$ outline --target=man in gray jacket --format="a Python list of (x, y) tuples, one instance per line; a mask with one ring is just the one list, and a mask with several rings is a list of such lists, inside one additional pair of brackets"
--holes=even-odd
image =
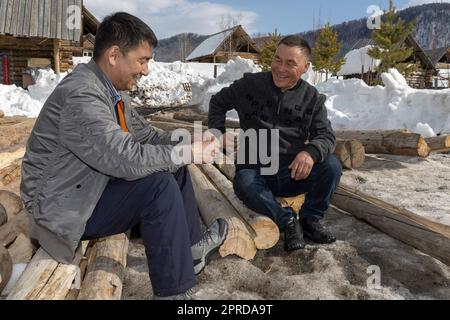
[[(129, 96), (124, 91), (129, 91), (140, 77), (148, 74), (148, 64), (157, 40), (152, 30), (138, 18), (125, 13), (117, 13), (106, 18), (97, 31), (93, 62), (80, 65), (60, 83), (45, 103), (28, 142), (22, 172), (21, 195), (31, 216), (32, 226), (32, 237), (55, 259), (64, 263), (71, 263), (82, 239), (95, 239), (125, 232), (139, 224), (148, 260), (149, 272), (155, 297), (160, 298), (180, 299), (189, 298), (188, 292), (195, 285), (195, 275), (203, 269), (206, 263), (206, 256), (221, 245), (226, 236), (227, 226), (223, 220), (218, 220), (202, 235), (200, 231), (198, 210), (190, 177), (186, 167), (179, 165), (180, 161), (173, 158), (179, 153), (177, 143), (171, 140), (171, 134), (160, 131), (150, 126), (131, 106)], [(213, 140), (194, 142), (190, 148), (195, 159), (201, 158), (206, 163), (212, 162), (214, 155)]]
[[(227, 111), (234, 109), (238, 112), (241, 129), (245, 132), (258, 130), (258, 141), (240, 140), (234, 183), (235, 194), (251, 209), (272, 218), (285, 233), (285, 250), (290, 251), (305, 248), (304, 236), (315, 243), (332, 243), (337, 239), (319, 223), (330, 204), (331, 198), (340, 180), (342, 168), (337, 158), (332, 155), (336, 144), (336, 139), (327, 114), (325, 103), (326, 97), (318, 93), (316, 89), (300, 78), (308, 70), (311, 53), (310, 45), (299, 36), (287, 36), (280, 41), (272, 63), (271, 72), (248, 74), (211, 98), (209, 113), (209, 128), (225, 131), (225, 118)], [(306, 200), (300, 212), (294, 212), (292, 208), (282, 208), (274, 197), (291, 197), (306, 193)], [(278, 173), (266, 176), (261, 169), (271, 165), (259, 158), (253, 163), (252, 158), (261, 157), (263, 148), (270, 151), (272, 158), (279, 159)], [(278, 130), (278, 138), (275, 145), (267, 132), (273, 133), (274, 129)], [(301, 221), (296, 220), (298, 215)]]

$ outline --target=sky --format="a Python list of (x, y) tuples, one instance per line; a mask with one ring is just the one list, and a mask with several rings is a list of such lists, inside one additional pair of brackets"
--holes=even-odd
[[(370, 16), (367, 12), (368, 7), (373, 5), (378, 6), (383, 10), (389, 8), (389, 0), (299, 0), (162, 0), (84, 0), (84, 5), (100, 20), (108, 14), (118, 11), (124, 11), (136, 15), (148, 24), (154, 31), (159, 39), (166, 38), (181, 33), (189, 32), (207, 35), (220, 31), (235, 21), (243, 25), (248, 34), (266, 34), (275, 30), (284, 35), (312, 30), (319, 23), (324, 24), (330, 22), (332, 25), (351, 20)], [(397, 9), (433, 2), (450, 2), (450, 0), (395, 0)]]

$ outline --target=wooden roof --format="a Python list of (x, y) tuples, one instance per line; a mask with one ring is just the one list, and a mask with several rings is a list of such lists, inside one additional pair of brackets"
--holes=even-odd
[[(76, 6), (85, 9), (83, 6), (83, 0), (0, 0), (0, 34), (10, 35), (20, 37), (35, 37), (75, 41), (80, 42), (83, 25), (83, 19), (76, 22), (74, 18), (75, 27), (71, 28), (69, 24), (74, 13), (70, 11), (70, 6)], [(87, 21), (92, 29), (96, 20), (87, 10), (83, 10), (82, 14), (85, 20), (88, 17)]]
[(188, 56), (186, 60), (189, 61), (200, 58), (205, 57), (212, 56), (219, 52), (230, 37), (234, 37), (239, 39), (247, 44), (252, 52), (256, 53), (260, 53), (259, 49), (241, 25), (234, 27), (212, 35), (206, 39)]

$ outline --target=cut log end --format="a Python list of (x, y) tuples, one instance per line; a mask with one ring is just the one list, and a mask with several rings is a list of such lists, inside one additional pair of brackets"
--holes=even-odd
[(243, 259), (247, 260), (251, 260), (255, 257), (257, 250), (254, 241), (250, 235), (246, 230), (243, 222), (238, 219), (233, 217), (226, 219), (228, 224), (228, 232), (227, 237), (225, 241), (219, 250), (221, 257), (227, 257), (225, 256), (235, 255)]
[(426, 141), (423, 137), (420, 137), (418, 142), (418, 146), (417, 151), (419, 156), (422, 157), (428, 157), (430, 154), (431, 150)]
[(365, 149), (362, 143), (356, 140), (341, 140), (343, 141), (338, 141), (334, 155), (339, 159), (345, 169), (355, 169), (360, 167), (364, 164), (365, 160)]
[(272, 221), (268, 222), (268, 221), (264, 219), (259, 219), (261, 220), (256, 222), (251, 226), (256, 230), (258, 230), (256, 237), (253, 239), (255, 244), (256, 248), (260, 250), (266, 250), (274, 247), (278, 242), (280, 238), (280, 232), (278, 227)]

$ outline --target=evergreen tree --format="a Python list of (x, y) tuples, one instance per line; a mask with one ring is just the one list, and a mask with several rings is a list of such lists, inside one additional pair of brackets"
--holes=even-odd
[(274, 33), (269, 33), (270, 39), (270, 40), (263, 45), (261, 52), (261, 64), (263, 71), (270, 71), (273, 58), (277, 49), (278, 44), (282, 38), (283, 37), (279, 34), (278, 33), (276, 28)]
[(337, 59), (337, 56), (342, 47), (342, 43), (338, 41), (338, 36), (337, 32), (333, 31), (332, 27), (328, 23), (321, 31), (317, 39), (315, 46), (312, 51), (312, 60), (314, 67), (315, 71), (326, 73), (327, 80), (329, 74), (336, 74), (342, 67), (345, 63), (345, 59)]
[(395, 68), (406, 77), (417, 71), (418, 67), (417, 63), (403, 63), (413, 52), (414, 48), (408, 48), (405, 43), (406, 38), (412, 33), (415, 25), (414, 21), (408, 23), (399, 18), (395, 10), (394, 0), (390, 0), (390, 8), (388, 12), (386, 12), (382, 20), (380, 28), (373, 31), (372, 38), (376, 44), (368, 52), (369, 56), (370, 56), (381, 61), (381, 65), (376, 69), (379, 74), (386, 72), (391, 68)]

